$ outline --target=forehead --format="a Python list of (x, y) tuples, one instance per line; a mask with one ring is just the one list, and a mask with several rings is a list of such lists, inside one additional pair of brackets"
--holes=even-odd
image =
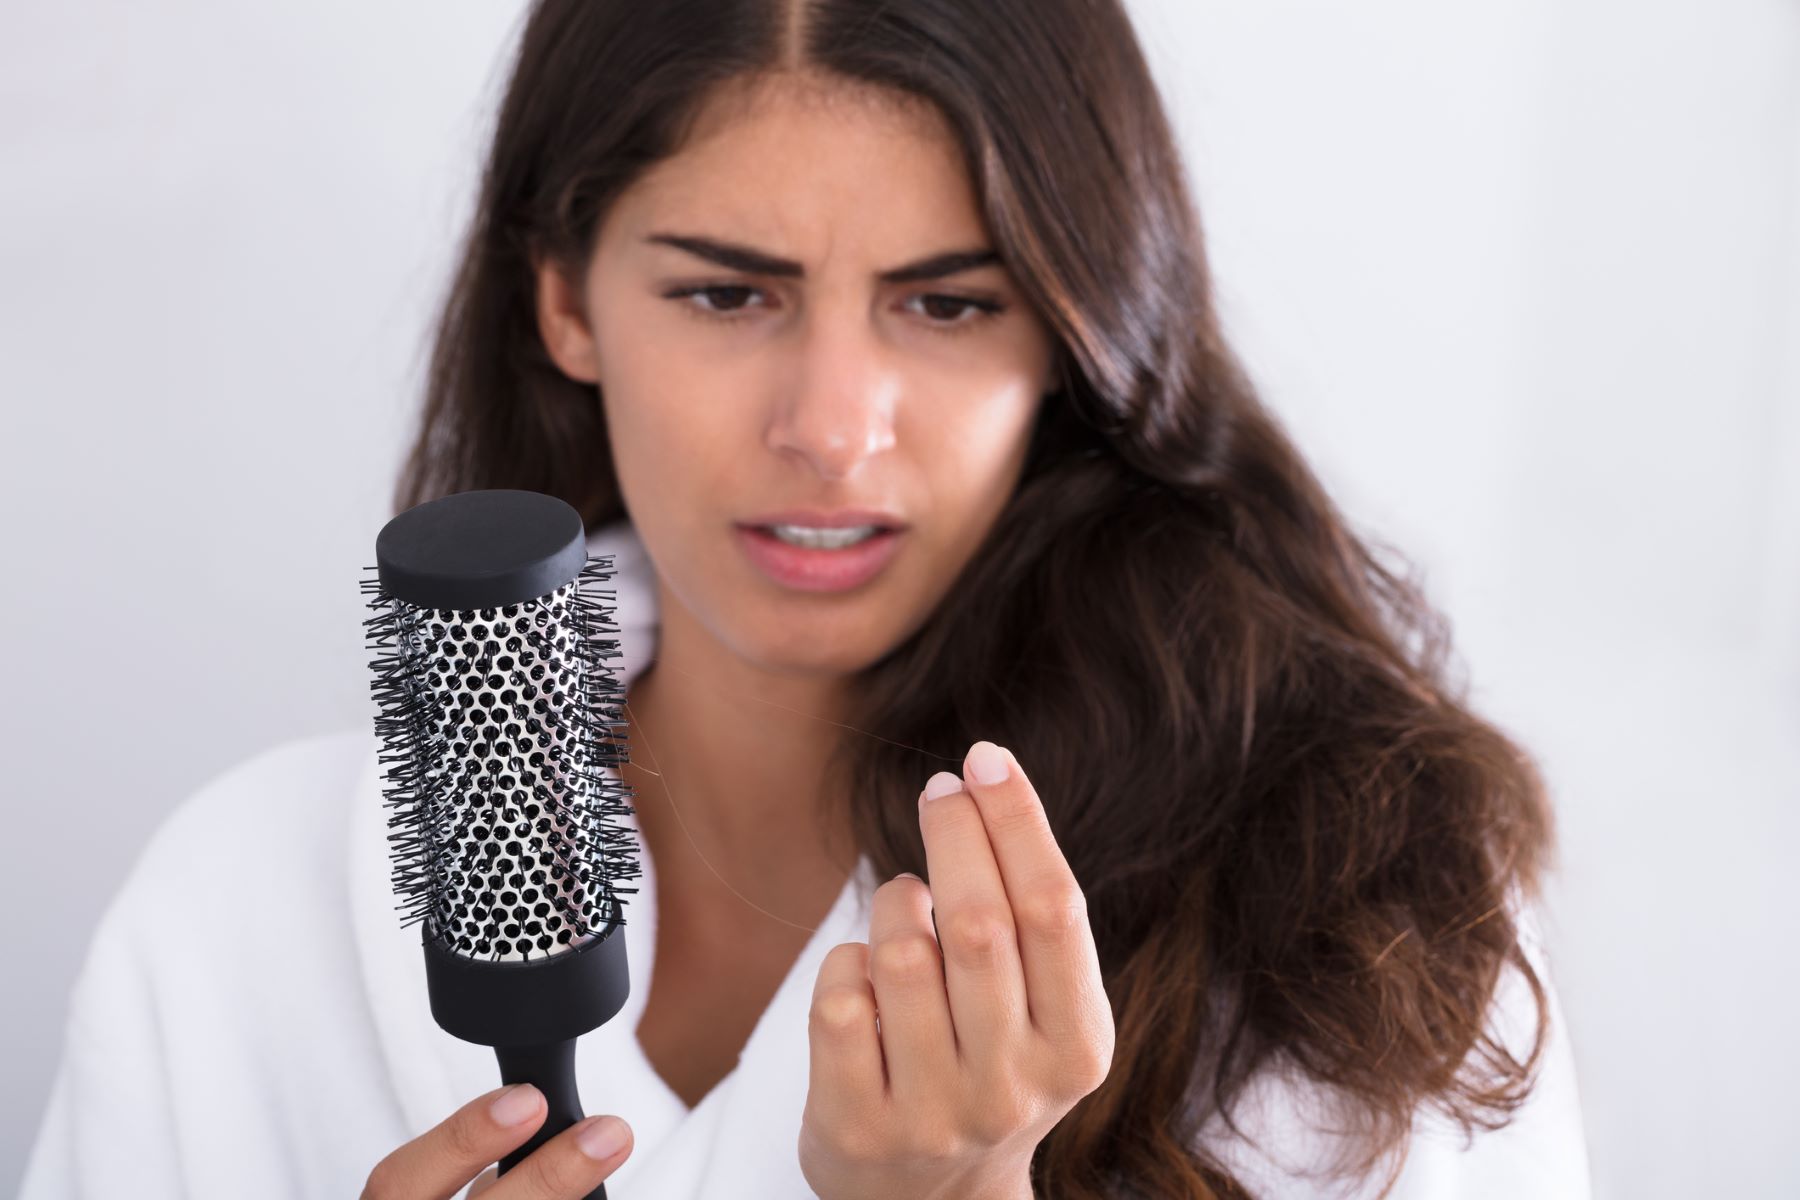
[(986, 238), (985, 222), (955, 134), (939, 109), (924, 100), (885, 89), (842, 81), (783, 76), (767, 82), (725, 84), (704, 102), (685, 144), (673, 155), (653, 165), (619, 197), (609, 224), (632, 243), (651, 227), (727, 237), (811, 261), (823, 258), (831, 245), (841, 245), (852, 257), (899, 261), (921, 249), (980, 244)]

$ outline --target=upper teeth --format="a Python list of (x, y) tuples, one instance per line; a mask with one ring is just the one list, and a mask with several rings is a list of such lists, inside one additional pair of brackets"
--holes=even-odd
[(770, 527), (771, 532), (781, 540), (804, 547), (829, 549), (840, 548), (859, 542), (879, 531), (879, 527), (874, 525), (836, 528), (818, 528), (795, 525), (778, 524)]

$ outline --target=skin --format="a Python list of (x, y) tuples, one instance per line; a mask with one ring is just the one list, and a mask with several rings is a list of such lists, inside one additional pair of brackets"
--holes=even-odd
[[(658, 876), (658, 976), (666, 969), (662, 929), (691, 955), (700, 938), (774, 947), (771, 960), (789, 962), (803, 938), (771, 936), (771, 918), (808, 933), (841, 889), (851, 864), (835, 860), (818, 818), (823, 763), (838, 736), (846, 682), (928, 620), (994, 524), (1018, 481), (1037, 409), (1053, 384), (1054, 338), (998, 262), (923, 282), (881, 282), (880, 273), (947, 253), (993, 248), (955, 138), (936, 110), (845, 82), (791, 73), (715, 96), (683, 150), (650, 170), (617, 200), (578, 279), (540, 262), (537, 315), (547, 349), (568, 376), (598, 385), (627, 510), (654, 563), (661, 625), (654, 661), (630, 687), (631, 782), (643, 837)], [(1028, 1198), (1031, 1151), (1063, 1114), (1104, 1079), (1114, 1034), (1083, 899), (1024, 771), (1008, 750), (978, 741), (961, 775), (939, 771), (919, 809), (932, 884), (902, 876), (876, 890), (869, 942), (835, 946), (820, 967), (809, 1017), (810, 1083), (798, 1159), (821, 1198)], [(789, 591), (762, 575), (735, 546), (732, 523), (790, 506), (885, 508), (909, 524), (896, 559), (870, 584), (835, 595)], [(411, 1177), (468, 1180), (507, 1148), (471, 1108), (435, 1132), (439, 1161), (412, 1142)], [(582, 1195), (596, 1177), (572, 1167), (574, 1149), (553, 1141), (525, 1161), (559, 1152), (558, 1184), (484, 1173), (475, 1190), (497, 1197)], [(800, 264), (801, 277), (735, 270), (647, 237), (673, 233), (747, 246)], [(970, 773), (988, 751), (1009, 769), (998, 783)], [(385, 1174), (389, 1195), (445, 1194), (400, 1189), (404, 1163)]]
[(545, 1101), (536, 1089), (524, 1084), (522, 1094), (505, 1103), (506, 1088), (496, 1088), (464, 1104), (441, 1123), (393, 1151), (374, 1167), (361, 1194), (362, 1200), (443, 1200), (468, 1184), (467, 1197), (484, 1196), (491, 1200), (546, 1200), (585, 1197), (628, 1158), (634, 1145), (627, 1125), (624, 1146), (598, 1158), (582, 1150), (582, 1136), (589, 1128), (618, 1119), (594, 1116), (566, 1129), (536, 1149), (500, 1179), (496, 1163), (529, 1139), (548, 1117)]
[(1030, 1163), (1037, 1144), (1076, 1103), (1104, 1083), (1114, 1051), (1114, 1026), (1082, 891), (1055, 841), (1040, 798), (1017, 759), (1006, 748), (978, 740), (965, 757), (963, 775), (937, 772), (919, 795), (920, 818), (931, 882), (900, 875), (875, 890), (868, 943), (840, 944), (827, 954), (815, 983), (809, 1019), (810, 1084), (798, 1147), (801, 1169), (818, 1197), (935, 1200), (1031, 1200)]

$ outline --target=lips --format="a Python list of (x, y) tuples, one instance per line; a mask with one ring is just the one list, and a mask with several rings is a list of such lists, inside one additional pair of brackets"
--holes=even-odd
[[(788, 544), (762, 528), (739, 525), (733, 537), (753, 565), (774, 582), (783, 587), (806, 592), (840, 592), (859, 586), (877, 576), (895, 556), (904, 533), (898, 529), (879, 532), (854, 545), (839, 549), (816, 549)], [(866, 519), (852, 524), (874, 524)]]
[(841, 528), (871, 525), (890, 530), (905, 529), (907, 524), (889, 510), (869, 508), (847, 508), (834, 510), (812, 509), (794, 509), (766, 513), (752, 517), (740, 523), (744, 527), (767, 529), (775, 525), (782, 524), (822, 528)]

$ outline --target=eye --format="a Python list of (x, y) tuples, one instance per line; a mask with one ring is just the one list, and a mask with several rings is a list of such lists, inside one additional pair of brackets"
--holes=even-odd
[(737, 319), (729, 315), (742, 309), (745, 294), (756, 293), (760, 290), (746, 285), (703, 285), (674, 290), (664, 295), (668, 299), (679, 300), (692, 296), (706, 297), (708, 303), (704, 305), (694, 304), (682, 304), (683, 309), (694, 315), (712, 319), (730, 320)]
[[(691, 297), (704, 299), (705, 303), (682, 303), (683, 311), (704, 319), (730, 322), (741, 319), (737, 314), (747, 310), (749, 297), (761, 294), (761, 289), (746, 285), (727, 284), (723, 285), (700, 285), (676, 289), (663, 294), (669, 300), (684, 301)], [(1005, 306), (999, 302), (949, 294), (923, 293), (910, 298), (924, 303), (928, 322), (942, 332), (955, 332), (971, 327), (1004, 310)]]
[[(933, 324), (940, 326), (947, 332), (956, 331), (973, 326), (1004, 310), (1004, 306), (996, 302), (948, 294), (922, 294), (915, 298), (924, 302)], [(940, 319), (938, 315), (943, 313), (946, 306), (953, 310), (953, 315), (948, 319)], [(967, 316), (972, 311), (975, 315)]]

